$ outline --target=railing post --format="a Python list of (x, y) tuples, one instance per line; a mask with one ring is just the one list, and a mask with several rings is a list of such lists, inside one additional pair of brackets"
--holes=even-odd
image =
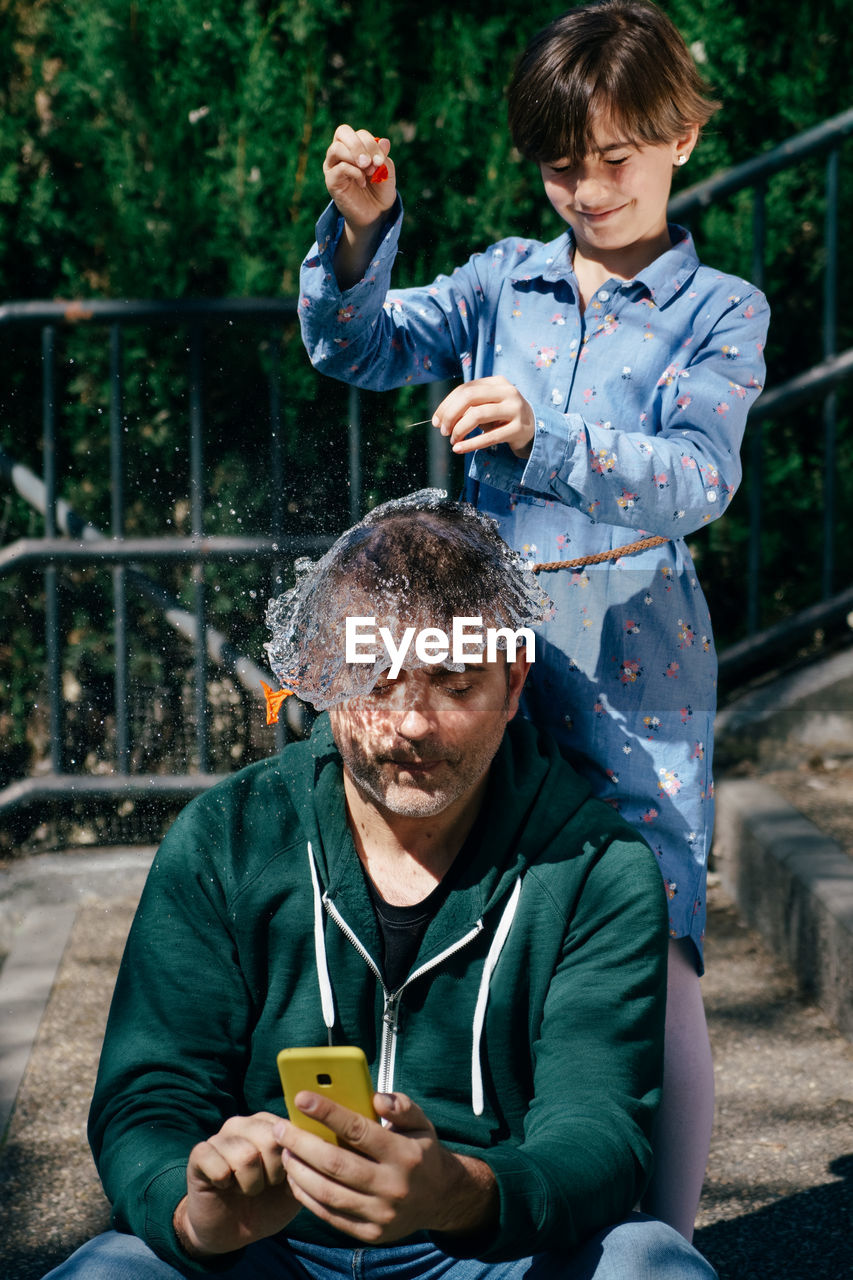
[[(56, 565), (49, 565), (44, 569), (45, 607), (46, 673), (48, 688), (50, 751), (51, 768), (54, 773), (63, 773), (65, 760), (64, 737), (64, 710), (62, 684), (58, 571)], [(55, 360), (55, 327), (47, 324), (42, 331), (43, 452), (43, 474), (45, 490), (45, 537), (53, 538), (57, 535), (56, 506), (57, 472), (56, 461)]]
[(284, 443), (282, 433), (281, 388), (281, 368), (279, 335), (275, 332), (270, 335), (269, 345), (270, 359), (268, 376), (269, 402), (271, 482), (269, 495), (271, 520), (271, 535), (277, 539), (282, 536), (284, 525)]
[[(747, 630), (750, 635), (757, 633), (760, 621), (760, 595), (761, 549), (763, 506), (763, 435), (762, 422), (749, 426), (750, 487), (749, 492), (750, 532), (747, 560), (748, 571), (747, 594)], [(753, 235), (752, 280), (759, 288), (764, 289), (766, 232), (765, 185), (763, 180), (756, 183), (753, 193)]]
[[(112, 571), (114, 618), (114, 705), (116, 732), (116, 771), (121, 774), (129, 774), (130, 746), (128, 711), (129, 694), (128, 671), (126, 570), (123, 565), (115, 565)], [(123, 540), (125, 503), (124, 482), (124, 447), (122, 413), (122, 333), (119, 323), (110, 326), (110, 420), (111, 528), (113, 539)]]
[(348, 398), (349, 408), (349, 496), (350, 522), (354, 524), (361, 518), (362, 498), (361, 494), (362, 484), (361, 455), (361, 400), (358, 388), (351, 385)]
[[(826, 168), (825, 252), (826, 256), (824, 279), (823, 350), (825, 360), (837, 355), (837, 309), (839, 150), (834, 146), (828, 154)], [(822, 599), (830, 598), (833, 590), (835, 549), (835, 498), (836, 494), (835, 473), (837, 417), (837, 395), (833, 389), (825, 398), (823, 404), (824, 448), (824, 489)]]
[[(449, 493), (451, 483), (450, 450), (449, 441), (430, 425), (425, 428), (428, 433), (427, 441), (428, 459), (428, 480), (430, 487), (442, 489)], [(451, 389), (448, 381), (429, 383), (429, 411), (430, 417)], [(457, 496), (450, 493), (451, 497)]]
[[(190, 428), (190, 495), (192, 536), (200, 541), (203, 537), (204, 513), (202, 357), (202, 331), (200, 323), (191, 325), (189, 335), (190, 349), (189, 396)], [(204, 566), (200, 560), (194, 560), (192, 570), (196, 632), (195, 639), (194, 694), (196, 717), (196, 743), (199, 772), (209, 773), (209, 744), (207, 707), (206, 596)]]

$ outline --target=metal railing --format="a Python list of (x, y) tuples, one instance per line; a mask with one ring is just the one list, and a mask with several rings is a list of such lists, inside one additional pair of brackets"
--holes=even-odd
[[(270, 563), (284, 555), (322, 550), (329, 540), (284, 537), (280, 487), (271, 487), (270, 538), (209, 537), (205, 535), (203, 510), (205, 425), (202, 354), (205, 325), (214, 321), (262, 324), (269, 331), (268, 396), (268, 447), (272, 468), (282, 467), (281, 374), (278, 356), (282, 327), (293, 322), (296, 306), (292, 300), (153, 301), (22, 302), (0, 306), (0, 328), (39, 327), (41, 335), (42, 431), (42, 480), (7, 455), (0, 455), (0, 470), (15, 489), (44, 517), (44, 537), (20, 539), (0, 552), (0, 577), (33, 565), (42, 569), (44, 584), (44, 626), (50, 772), (15, 782), (0, 792), (0, 812), (57, 796), (149, 794), (189, 796), (207, 787), (217, 777), (210, 770), (207, 658), (218, 660), (246, 687), (269, 675), (235, 652), (222, 634), (209, 626), (203, 562), (251, 558)], [(187, 342), (188, 451), (190, 462), (190, 537), (125, 538), (125, 459), (123, 337), (127, 325), (178, 325)], [(61, 566), (112, 565), (115, 753), (114, 769), (111, 775), (93, 776), (66, 771), (59, 579)], [(192, 772), (131, 776), (128, 707), (128, 588), (142, 593), (193, 646), (196, 770)], [(58, 332), (84, 324), (107, 325), (109, 351), (109, 426), (111, 521), (109, 533), (103, 532), (71, 510), (58, 494), (57, 465), (58, 405), (56, 387)], [(166, 563), (186, 559), (192, 576), (193, 609), (185, 610), (175, 596), (146, 575), (140, 567), (144, 562)]]
[[(832, 603), (835, 586), (836, 493), (835, 474), (838, 416), (836, 387), (853, 373), (853, 349), (838, 353), (839, 200), (841, 152), (844, 142), (853, 134), (853, 107), (759, 156), (684, 190), (669, 203), (670, 218), (688, 221), (722, 201), (744, 190), (752, 191), (752, 243), (751, 280), (763, 291), (766, 287), (766, 197), (768, 180), (774, 175), (826, 151), (824, 182), (825, 206), (822, 318), (823, 362), (766, 391), (750, 414), (746, 445), (751, 473), (749, 489), (750, 533), (748, 559), (747, 640), (721, 656), (721, 674), (728, 676), (779, 647), (787, 633), (794, 637), (842, 613), (844, 603)], [(764, 427), (770, 420), (791, 412), (817, 393), (823, 394), (824, 497), (821, 596), (826, 608), (808, 611), (809, 623), (804, 625), (805, 614), (760, 634), (761, 553), (764, 493), (763, 475)]]
[[(296, 303), (290, 299), (231, 300), (151, 302), (147, 301), (23, 302), (0, 306), (0, 328), (40, 330), (42, 409), (41, 451), (42, 478), (0, 449), (0, 475), (44, 520), (43, 537), (21, 537), (0, 550), (0, 581), (33, 568), (42, 574), (44, 587), (44, 633), (49, 769), (0, 788), (0, 815), (47, 799), (139, 796), (188, 798), (223, 776), (210, 769), (209, 663), (215, 663), (257, 701), (261, 679), (276, 684), (274, 677), (235, 649), (223, 633), (210, 624), (204, 565), (252, 562), (267, 566), (273, 581), (300, 555), (323, 553), (333, 538), (285, 533), (284, 486), (278, 482), (285, 472), (282, 396), (282, 334), (296, 322)], [(255, 327), (266, 337), (266, 470), (272, 478), (264, 536), (216, 536), (205, 530), (205, 381), (203, 356), (207, 326), (229, 324)], [(126, 536), (126, 485), (123, 351), (126, 331), (132, 326), (148, 330), (158, 325), (175, 327), (186, 346), (186, 434), (189, 471), (189, 536)], [(86, 565), (111, 568), (114, 758), (110, 774), (69, 772), (65, 744), (65, 702), (63, 692), (63, 629), (60, 613), (60, 574)], [(131, 766), (128, 657), (128, 592), (142, 597), (193, 649), (194, 768), (190, 772), (133, 773)], [(108, 380), (110, 527), (104, 531), (70, 508), (59, 493), (57, 463), (60, 406), (57, 399), (57, 360), (62, 337), (85, 325), (105, 329), (109, 355)], [(363, 398), (353, 388), (347, 397), (346, 457), (349, 518), (354, 522), (362, 515)], [(185, 563), (191, 579), (191, 608), (149, 574), (151, 567)], [(449, 487), (448, 453), (434, 433), (428, 433), (426, 467), (430, 485)], [(305, 728), (305, 710), (294, 698), (284, 703), (285, 721), (274, 730), (277, 743)], [(447, 390), (441, 383), (427, 388), (431, 408)], [(308, 372), (326, 389), (328, 381)]]
[[(204, 529), (205, 413), (203, 352), (207, 325), (230, 322), (259, 327), (268, 334), (266, 436), (270, 474), (280, 477), (284, 468), (282, 408), (281, 336), (297, 315), (294, 300), (231, 300), (218, 301), (21, 303), (0, 306), (0, 329), (36, 327), (41, 334), (42, 478), (0, 452), (0, 474), (44, 519), (44, 536), (22, 538), (0, 551), (0, 579), (33, 567), (43, 575), (46, 685), (48, 696), (49, 771), (13, 782), (0, 792), (0, 815), (44, 799), (84, 796), (158, 795), (183, 798), (201, 791), (219, 776), (210, 766), (208, 662), (220, 664), (244, 688), (255, 693), (264, 671), (238, 652), (210, 622), (204, 564), (252, 559), (275, 569), (298, 554), (322, 552), (331, 539), (286, 534), (282, 486), (271, 487), (268, 527), (263, 536), (212, 536)], [(758, 607), (762, 521), (762, 426), (818, 392), (824, 396), (824, 448), (830, 487), (837, 428), (836, 386), (853, 372), (853, 351), (837, 352), (838, 193), (841, 145), (853, 131), (852, 109), (757, 158), (684, 191), (670, 203), (671, 217), (689, 221), (716, 202), (747, 188), (753, 192), (752, 278), (762, 287), (765, 282), (765, 191), (769, 176), (816, 153), (827, 151), (822, 362), (764, 393), (751, 415), (748, 447), (751, 455), (748, 639), (721, 655), (721, 673), (746, 669), (756, 656), (774, 651), (852, 606), (850, 590), (834, 595), (835, 491), (827, 490), (821, 602), (782, 625), (761, 633)], [(186, 339), (187, 433), (189, 465), (190, 529), (189, 536), (126, 536), (123, 339), (128, 326), (175, 326)], [(112, 773), (98, 776), (68, 771), (64, 748), (63, 643), (59, 601), (59, 572), (80, 565), (111, 566), (114, 668), (112, 698), (116, 740)], [(136, 774), (131, 769), (128, 658), (128, 592), (144, 597), (193, 648), (195, 771)], [(57, 470), (57, 344), (59, 335), (82, 325), (106, 326), (109, 353), (110, 528), (103, 531), (69, 508), (59, 494)], [(350, 520), (362, 514), (362, 399), (354, 389), (348, 398), (347, 457)], [(191, 608), (149, 575), (149, 566), (185, 562), (191, 571)], [(448, 452), (435, 431), (427, 435), (429, 483), (449, 488)], [(295, 732), (301, 727), (295, 698), (286, 703)], [(437, 383), (427, 389), (433, 406), (443, 389)]]

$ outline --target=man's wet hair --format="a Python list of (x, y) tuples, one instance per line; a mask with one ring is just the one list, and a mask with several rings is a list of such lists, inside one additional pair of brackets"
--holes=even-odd
[[(297, 585), (267, 605), (267, 623), (273, 636), (266, 646), (272, 668), (281, 683), (320, 710), (349, 698), (367, 694), (389, 662), (381, 653), (375, 663), (347, 664), (345, 657), (346, 617), (372, 617), (399, 639), (405, 627), (435, 627), (450, 633), (454, 617), (480, 617), (483, 627), (517, 629), (534, 626), (546, 617), (551, 603), (519, 556), (501, 538), (495, 521), (468, 504), (452, 501), (441, 490), (427, 489), (381, 505), (343, 534), (319, 562), (296, 561)], [(429, 665), (416, 658), (412, 650), (404, 665), (408, 669)]]

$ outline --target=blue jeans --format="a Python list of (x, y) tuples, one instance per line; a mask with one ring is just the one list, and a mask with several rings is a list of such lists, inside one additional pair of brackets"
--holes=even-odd
[[(678, 1232), (653, 1218), (637, 1214), (595, 1236), (571, 1257), (544, 1253), (509, 1262), (487, 1263), (472, 1259), (453, 1259), (429, 1243), (349, 1250), (271, 1239), (250, 1246), (235, 1267), (216, 1273), (219, 1280), (717, 1280), (714, 1270)], [(110, 1231), (87, 1243), (43, 1280), (174, 1280), (182, 1274), (160, 1259), (139, 1238)]]

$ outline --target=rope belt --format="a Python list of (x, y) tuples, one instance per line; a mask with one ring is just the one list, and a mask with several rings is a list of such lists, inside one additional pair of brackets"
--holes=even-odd
[(549, 571), (564, 569), (572, 569), (613, 560), (658, 546), (666, 544), (670, 539), (663, 536), (655, 536), (636, 541), (629, 544), (591, 555), (574, 559), (533, 564), (532, 568), (534, 572)]

